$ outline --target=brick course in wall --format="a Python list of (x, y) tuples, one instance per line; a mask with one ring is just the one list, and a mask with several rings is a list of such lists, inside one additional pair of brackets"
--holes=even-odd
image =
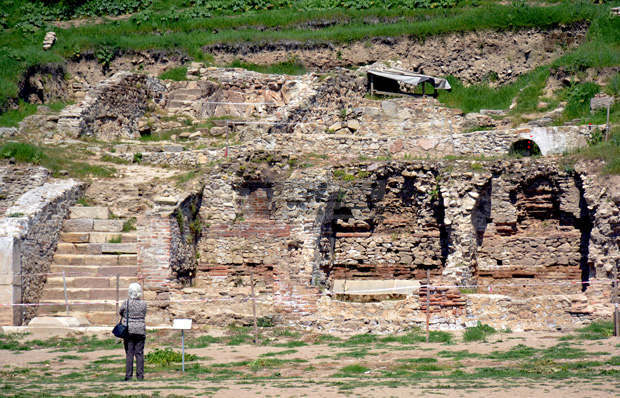
[(149, 290), (162, 291), (167, 290), (170, 279), (170, 268), (171, 242), (172, 238), (171, 231), (171, 220), (169, 216), (163, 215), (147, 215), (138, 219), (138, 231), (137, 235), (138, 243), (138, 249), (137, 258), (139, 278), (143, 281), (144, 288)]

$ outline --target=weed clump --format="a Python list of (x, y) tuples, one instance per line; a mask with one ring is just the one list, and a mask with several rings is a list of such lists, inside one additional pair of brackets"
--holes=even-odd
[[(144, 356), (147, 362), (166, 367), (173, 363), (182, 361), (182, 354), (169, 348), (161, 349), (157, 348), (153, 351)], [(197, 356), (193, 354), (185, 353), (185, 361), (192, 361), (197, 359)]]
[(466, 342), (477, 341), (481, 341), (485, 340), (487, 336), (493, 334), (497, 332), (494, 328), (488, 325), (478, 322), (477, 326), (473, 327), (467, 328), (463, 336), (463, 340)]

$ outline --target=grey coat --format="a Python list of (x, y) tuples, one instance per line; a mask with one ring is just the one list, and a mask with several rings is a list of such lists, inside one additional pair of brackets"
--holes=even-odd
[(129, 334), (145, 335), (146, 331), (145, 318), (147, 310), (147, 305), (145, 301), (141, 300), (128, 299), (122, 303), (119, 313), (121, 315), (123, 324), (126, 324), (125, 313), (127, 305), (129, 303), (129, 308), (128, 312), (129, 316)]

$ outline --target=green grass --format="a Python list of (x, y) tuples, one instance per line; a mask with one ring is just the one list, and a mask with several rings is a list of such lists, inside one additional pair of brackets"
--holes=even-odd
[(21, 351), (26, 351), (36, 349), (53, 349), (57, 351), (64, 351), (75, 350), (79, 352), (102, 350), (118, 349), (123, 346), (119, 345), (120, 340), (111, 338), (109, 339), (100, 339), (96, 336), (70, 337), (65, 338), (57, 337), (50, 338), (45, 340), (37, 339), (22, 342), (19, 335), (4, 334), (0, 334), (0, 350)]
[(620, 127), (613, 127), (608, 141), (602, 141), (598, 143), (584, 147), (570, 153), (565, 154), (563, 161), (565, 168), (574, 168), (574, 162), (581, 160), (601, 160), (605, 163), (601, 171), (602, 174), (620, 175)]
[(26, 117), (36, 113), (38, 105), (34, 104), (25, 103), (20, 101), (18, 109), (12, 109), (0, 114), (0, 127), (17, 127), (19, 123)]
[(112, 177), (117, 172), (114, 168), (107, 166), (91, 165), (87, 163), (70, 159), (76, 154), (72, 151), (67, 149), (55, 147), (39, 147), (32, 144), (17, 142), (8, 142), (0, 145), (0, 159), (8, 159), (12, 158), (21, 163), (29, 163), (45, 167), (52, 171), (54, 176), (60, 176), (62, 172), (66, 172), (68, 176), (80, 178), (91, 177)]
[(307, 71), (304, 65), (296, 60), (291, 60), (270, 65), (262, 65), (244, 62), (239, 60), (235, 60), (228, 66), (232, 67), (241, 68), (261, 73), (270, 74), (300, 75), (307, 73)]
[(255, 371), (260, 370), (265, 368), (269, 368), (278, 367), (287, 364), (291, 364), (304, 363), (309, 361), (302, 359), (287, 359), (271, 358), (267, 358), (263, 357), (250, 362), (248, 366), (250, 370)]
[(279, 347), (283, 347), (290, 348), (299, 347), (307, 345), (308, 344), (302, 341), (287, 341), (289, 342), (279, 343), (278, 343), (273, 346)]
[(338, 373), (334, 374), (333, 377), (355, 377), (366, 372), (370, 370), (370, 369), (366, 367), (359, 364), (353, 364), (344, 367), (340, 369)]
[(478, 341), (482, 341), (486, 340), (486, 337), (497, 332), (494, 328), (488, 325), (478, 322), (477, 326), (473, 327), (466, 328), (466, 330), (463, 336), (463, 341), (467, 342)]
[(147, 142), (164, 141), (171, 140), (172, 135), (177, 135), (182, 132), (184, 131), (179, 129), (178, 129), (175, 129), (171, 130), (163, 131), (147, 135), (145, 135), (141, 136), (139, 140), (143, 142)]
[(295, 353), (299, 352), (298, 351), (294, 349), (288, 349), (290, 350), (285, 350), (276, 352), (272, 352), (261, 354), (260, 357), (273, 357), (283, 355), (287, 355)]
[(105, 154), (101, 156), (100, 160), (106, 162), (118, 164), (128, 164), (132, 163), (124, 159), (106, 154)]
[[(175, 351), (170, 348), (161, 349), (157, 348), (145, 355), (145, 361), (149, 363), (159, 365), (165, 367), (169, 366), (173, 363), (178, 362), (182, 362), (182, 352)], [(185, 352), (185, 361), (193, 361), (197, 359), (196, 355)]]
[(203, 335), (189, 341), (188, 343), (188, 347), (191, 348), (202, 348), (210, 346), (212, 344), (218, 343), (222, 340), (220, 338), (211, 336), (209, 335)]
[(466, 86), (459, 80), (453, 76), (449, 76), (448, 79), (453, 89), (449, 92), (441, 90), (438, 94), (439, 101), (451, 107), (455, 107), (462, 110), (466, 113), (473, 112), (478, 112), (482, 109), (507, 109), (512, 102), (513, 98), (517, 97), (517, 106), (512, 113), (520, 113), (529, 112), (535, 110), (538, 103), (538, 99), (541, 94), (550, 70), (549, 66), (541, 66), (532, 71), (521, 76), (514, 82), (509, 84), (497, 87), (490, 86), (489, 83), (482, 83)]
[(526, 358), (532, 357), (537, 351), (536, 349), (520, 344), (519, 344), (506, 351), (494, 351), (487, 355), (488, 358), (498, 360), (510, 360)]
[(559, 340), (594, 340), (607, 339), (613, 335), (613, 321), (596, 321), (583, 328), (578, 329), (576, 335), (570, 335), (564, 336)]
[(172, 68), (166, 71), (159, 75), (160, 80), (161, 79), (165, 79), (177, 81), (182, 81), (187, 80), (187, 67), (183, 66), (179, 66), (181, 67)]
[[(412, 345), (426, 341), (426, 335), (421, 329), (416, 328), (404, 335), (392, 335), (383, 337), (371, 334), (361, 334), (352, 336), (345, 341), (329, 343), (331, 346), (344, 347), (352, 347), (360, 345), (367, 345), (375, 343), (385, 344), (388, 343), (396, 343), (406, 345)], [(436, 343), (444, 343), (448, 344), (452, 342), (452, 334), (442, 331), (430, 331), (429, 336), (429, 342)]]
[[(44, 51), (39, 47), (46, 30), (42, 29), (31, 34), (13, 29), (6, 30), (0, 37), (0, 110), (6, 105), (8, 99), (17, 97), (19, 80), (29, 66), (58, 62), (90, 52), (101, 55), (100, 61), (105, 62), (127, 50), (145, 50), (150, 49), (181, 50), (198, 60), (210, 58), (202, 49), (207, 44), (241, 42), (271, 42), (282, 40), (346, 42), (380, 37), (409, 35), (420, 38), (447, 33), (491, 29), (517, 29), (537, 26), (542, 28), (569, 24), (576, 21), (606, 19), (610, 20), (595, 23), (596, 33), (591, 35), (589, 46), (595, 50), (600, 43), (613, 49), (617, 42), (613, 41), (614, 29), (618, 22), (607, 17), (609, 8), (582, 2), (565, 2), (561, 4), (542, 7), (516, 7), (486, 3), (479, 7), (463, 7), (448, 9), (413, 10), (409, 9), (380, 9), (358, 10), (347, 9), (309, 10), (284, 9), (225, 16), (197, 15), (195, 10), (171, 10), (143, 13), (131, 19), (65, 29), (55, 28), (59, 39), (51, 51)], [(289, 61), (282, 64), (269, 66), (247, 66), (285, 73), (299, 73), (301, 66)], [(321, 29), (308, 29), (302, 24), (319, 19), (334, 19), (337, 25)], [(588, 48), (588, 62), (593, 65), (615, 62), (613, 53), (605, 59), (595, 57), (594, 51)], [(394, 23), (368, 23), (368, 17), (393, 18)], [(565, 57), (561, 63), (571, 63), (571, 57)], [(256, 26), (264, 28), (259, 31)]]

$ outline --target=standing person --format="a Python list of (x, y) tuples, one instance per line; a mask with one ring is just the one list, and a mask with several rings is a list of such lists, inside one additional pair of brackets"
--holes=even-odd
[(142, 287), (137, 283), (131, 283), (128, 289), (128, 300), (123, 303), (118, 313), (123, 317), (123, 322), (127, 322), (124, 315), (128, 313), (128, 336), (124, 340), (124, 346), (126, 354), (126, 368), (125, 381), (131, 380), (133, 376), (133, 360), (135, 355), (136, 361), (136, 375), (138, 380), (143, 380), (144, 376), (144, 350), (146, 329), (145, 324), (145, 318), (147, 310), (146, 302), (141, 299), (142, 293)]

